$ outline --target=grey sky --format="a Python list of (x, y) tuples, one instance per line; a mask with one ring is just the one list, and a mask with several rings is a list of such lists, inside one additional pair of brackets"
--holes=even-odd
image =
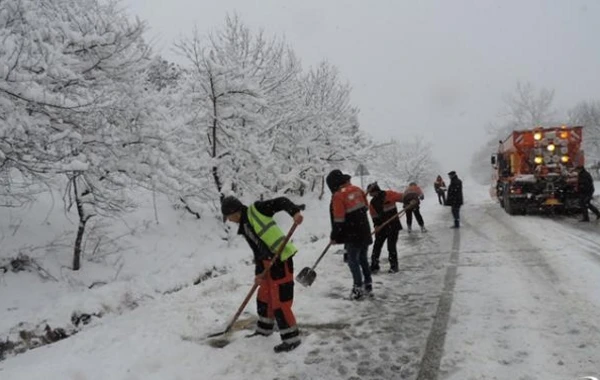
[(600, 99), (600, 50), (597, 45), (600, 34), (600, 2), (576, 0), (432, 0), (428, 1), (406, 0), (293, 0), (123, 0), (130, 13), (148, 22), (151, 37), (166, 57), (173, 58), (168, 47), (181, 36), (190, 36), (195, 26), (201, 31), (210, 31), (222, 27), (227, 12), (236, 12), (249, 27), (264, 29), (268, 34), (283, 35), (307, 68), (324, 58), (336, 65), (353, 87), (353, 101), (360, 109), (361, 127), (379, 140), (391, 136), (402, 139), (421, 135), (434, 144), (436, 158), (441, 161), (443, 170), (466, 171), (471, 156), (484, 139), (486, 123), (494, 120), (502, 103), (502, 96), (514, 89), (517, 79), (556, 90), (556, 107), (563, 112), (580, 100)]

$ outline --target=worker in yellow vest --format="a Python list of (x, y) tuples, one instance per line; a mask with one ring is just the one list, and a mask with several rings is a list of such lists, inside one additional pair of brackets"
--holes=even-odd
[(255, 333), (249, 336), (268, 336), (272, 334), (276, 323), (283, 343), (273, 347), (276, 353), (294, 350), (301, 343), (299, 333), (292, 307), (294, 293), (293, 256), (298, 250), (290, 241), (286, 244), (280, 256), (271, 267), (268, 275), (263, 278), (261, 275), (286, 236), (273, 219), (275, 212), (285, 211), (292, 217), (295, 223), (300, 224), (303, 219), (301, 212), (305, 205), (297, 205), (285, 197), (279, 197), (271, 200), (257, 201), (248, 207), (235, 197), (227, 196), (222, 199), (221, 208), (224, 219), (240, 224), (237, 233), (244, 236), (254, 254), (255, 270), (255, 281), (259, 286), (257, 294), (257, 307), (258, 319)]

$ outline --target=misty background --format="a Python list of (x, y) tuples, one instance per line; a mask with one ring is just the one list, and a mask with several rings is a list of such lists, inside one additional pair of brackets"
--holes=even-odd
[(600, 77), (596, 74), (600, 63), (600, 50), (595, 48), (600, 30), (600, 4), (589, 1), (534, 0), (520, 1), (459, 0), (455, 1), (325, 1), (227, 0), (216, 2), (185, 0), (128, 0), (123, 3), (129, 13), (147, 21), (147, 37), (165, 58), (176, 61), (182, 58), (172, 50), (172, 44), (191, 33), (195, 28), (203, 33), (214, 31), (222, 25), (226, 14), (237, 14), (244, 23), (254, 30), (262, 29), (269, 35), (283, 36), (306, 68), (324, 59), (338, 68), (341, 76), (352, 86), (352, 101), (360, 109), (359, 120), (362, 129), (380, 141), (388, 138), (409, 139), (419, 134), (432, 144), (434, 157), (441, 165), (442, 174), (452, 169), (465, 173), (474, 153), (491, 138), (487, 130), (489, 123), (502, 124), (505, 97), (514, 92), (517, 82), (530, 83), (537, 89), (543, 88), (555, 91), (552, 105), (557, 123), (567, 122), (567, 111), (577, 103), (600, 98)]

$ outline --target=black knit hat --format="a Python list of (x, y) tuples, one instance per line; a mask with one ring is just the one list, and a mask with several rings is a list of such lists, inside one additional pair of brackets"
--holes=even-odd
[(451, 171), (447, 174), (451, 177), (456, 176), (456, 172), (455, 171)]
[(378, 192), (382, 191), (381, 190), (377, 182), (373, 182), (367, 186), (367, 193)]
[(331, 192), (335, 193), (340, 187), (351, 179), (351, 175), (344, 174), (338, 169), (334, 169), (327, 175), (326, 182)]
[(243, 207), (243, 205), (240, 200), (233, 196), (227, 196), (222, 199), (221, 206), (221, 210), (224, 217), (228, 215), (230, 215), (236, 212), (241, 210)]

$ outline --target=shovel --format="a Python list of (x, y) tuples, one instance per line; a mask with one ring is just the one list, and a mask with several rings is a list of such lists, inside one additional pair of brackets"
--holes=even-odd
[[(207, 338), (213, 338), (219, 336), (224, 335), (230, 332), (233, 326), (240, 315), (247, 305), (254, 292), (255, 292), (259, 285), (255, 282), (243, 301), (239, 307), (231, 320), (227, 326), (223, 331), (218, 332), (208, 335)], [(264, 278), (269, 274), (271, 267), (279, 257), (283, 250), (285, 246), (288, 242), (295, 231), (298, 225), (297, 223), (294, 223), (290, 229), (282, 243), (279, 247), (277, 251), (269, 263), (268, 263), (260, 276)], [(224, 347), (228, 342), (224, 337), (223, 339), (213, 342), (212, 346), (219, 347)]]
[[(332, 244), (330, 241), (329, 243), (311, 268), (305, 267), (300, 271), (296, 278), (299, 283), (307, 287), (312, 285), (315, 280), (317, 276), (315, 269), (328, 250)], [(383, 227), (395, 219), (395, 218), (400, 217), (409, 209), (413, 208), (417, 205), (417, 201), (412, 201), (409, 205), (393, 216), (380, 225), (375, 228), (371, 235), (375, 234), (380, 231)]]
[(306, 287), (311, 286), (316, 278), (317, 274), (315, 269), (318, 264), (324, 256), (332, 244), (331, 245), (331, 241), (325, 248), (312, 267), (313, 268), (306, 267), (301, 270), (297, 276), (296, 279), (299, 283)]

